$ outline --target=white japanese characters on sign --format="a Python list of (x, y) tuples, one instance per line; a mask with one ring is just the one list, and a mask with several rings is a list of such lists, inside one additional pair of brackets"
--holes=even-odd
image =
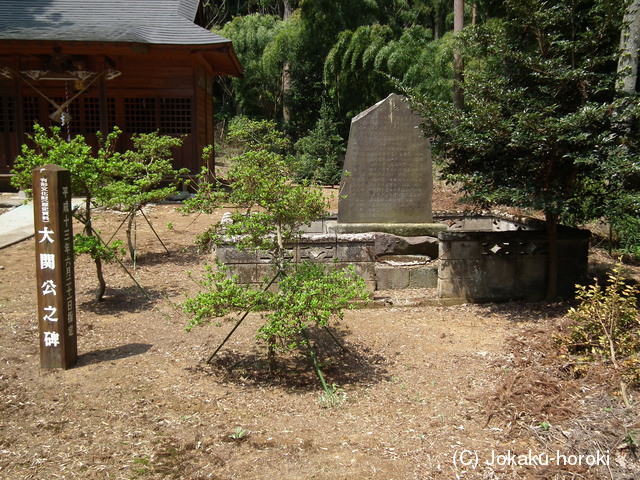
[(44, 345), (48, 347), (56, 347), (60, 344), (60, 340), (59, 335), (57, 332), (52, 332), (46, 331), (48, 332), (44, 332)]
[(34, 210), (37, 282), (38, 292), (38, 317), (40, 336), (40, 363), (42, 368), (68, 368), (77, 362), (77, 342), (75, 318), (75, 293), (73, 259), (73, 242), (70, 179), (70, 172), (54, 165), (47, 166), (33, 170)]
[(43, 295), (48, 295), (50, 294), (57, 295), (56, 291), (56, 287), (57, 287), (53, 281), (54, 280), (46, 280), (41, 286), (41, 290)]
[(43, 230), (38, 231), (38, 232), (41, 236), (41, 241), (40, 239), (39, 243), (42, 243), (46, 241), (50, 243), (54, 243), (54, 241), (51, 235), (55, 234), (54, 233), (51, 229), (50, 231), (49, 228), (45, 226)]
[(50, 219), (49, 212), (49, 195), (48, 178), (43, 176), (40, 180), (40, 193), (41, 209), (42, 223), (49, 223)]
[(40, 263), (40, 269), (43, 270), (48, 269), (55, 270), (55, 254), (44, 253), (40, 253), (39, 255)]

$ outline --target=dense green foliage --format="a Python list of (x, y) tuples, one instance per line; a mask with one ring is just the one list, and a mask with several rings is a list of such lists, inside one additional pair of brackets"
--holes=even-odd
[[(221, 124), (238, 114), (277, 121), (297, 141), (309, 135), (308, 147), (303, 141), (301, 148), (317, 152), (320, 147), (328, 156), (317, 163), (321, 173), (310, 172), (310, 156), (315, 152), (305, 151), (306, 177), (336, 182), (339, 177), (325, 170), (338, 161), (344, 149), (351, 118), (402, 86), (414, 87), (442, 98), (450, 98), (451, 70), (451, 40), (445, 33), (451, 26), (450, 15), (452, 2), (447, 0), (361, 0), (346, 2), (331, 0), (307, 0), (303, 2), (289, 1), (239, 2), (234, 6), (209, 2), (203, 13), (202, 21), (208, 25), (214, 25), (217, 32), (231, 39), (245, 71), (244, 78), (220, 81), (218, 115)], [(327, 124), (336, 129), (335, 134), (326, 132)], [(324, 145), (318, 146), (320, 136)]]
[[(394, 91), (410, 92), (427, 123), (427, 134), (434, 136), (440, 159), (446, 159), (445, 178), (460, 185), (469, 198), (483, 205), (502, 203), (545, 211), (553, 221), (575, 222), (606, 215), (626, 250), (633, 250), (639, 236), (638, 153), (637, 100), (615, 96), (616, 73), (625, 0), (560, 0), (555, 2), (499, 0), (465, 3), (465, 29), (458, 39), (452, 32), (453, 0), (359, 0), (351, 3), (331, 0), (263, 1), (209, 3), (209, 21), (219, 26), (235, 42), (247, 69), (247, 78), (234, 82), (220, 111), (230, 117), (242, 112), (253, 117), (274, 120), (292, 136), (302, 168), (300, 178), (313, 178), (329, 184), (340, 176), (332, 173), (340, 166), (351, 118)], [(464, 58), (464, 111), (451, 110), (453, 77), (452, 60), (454, 48), (460, 48)], [(265, 91), (250, 90), (259, 84)], [(274, 101), (261, 102), (268, 94)]]
[[(623, 180), (635, 171), (638, 146), (637, 137), (626, 134), (638, 112), (637, 105), (615, 96), (615, 65), (621, 24), (623, 1), (606, 9), (593, 2), (556, 2), (556, 8), (549, 9), (544, 2), (514, 2), (507, 2), (511, 16), (509, 21), (495, 21), (467, 31), (464, 37), (466, 59), (465, 110), (453, 110), (448, 103), (438, 102), (424, 95), (414, 95), (414, 101), (426, 120), (426, 131), (434, 140), (434, 146), (445, 161), (444, 177), (452, 182), (461, 182), (468, 197), (483, 206), (500, 203), (542, 210), (565, 220), (583, 220), (606, 213), (597, 207), (607, 206), (606, 200), (615, 198)], [(586, 211), (583, 204), (590, 197), (598, 198)]]
[[(234, 48), (243, 67), (244, 75), (242, 79), (229, 79), (223, 80), (226, 94), (223, 98), (223, 104), (233, 101), (232, 107), (246, 115), (267, 118), (278, 118), (283, 106), (282, 77), (282, 67), (265, 58), (264, 51), (274, 40), (283, 28), (285, 24), (277, 17), (255, 14), (235, 18), (220, 29), (218, 33), (233, 40)], [(233, 92), (233, 98), (228, 97)]]
[(321, 109), (320, 116), (314, 129), (305, 137), (296, 142), (295, 147), (299, 162), (297, 168), (297, 177), (299, 181), (311, 180), (324, 185), (334, 185), (340, 182), (345, 151), (342, 138), (339, 133), (337, 123), (333, 121), (330, 107), (326, 102)]
[[(476, 28), (468, 28), (461, 37), (460, 47), (465, 59), (464, 109), (452, 109), (450, 104), (417, 93), (413, 95), (414, 106), (424, 115), (426, 134), (434, 138), (434, 148), (444, 161), (442, 170), (444, 178), (460, 185), (469, 199), (483, 206), (503, 204), (544, 211), (547, 220), (550, 249), (554, 243), (554, 227), (558, 222), (577, 223), (604, 216), (615, 222), (615, 213), (629, 206), (628, 199), (638, 196), (633, 187), (639, 174), (637, 118), (640, 112), (637, 100), (617, 94), (615, 87), (619, 39), (625, 5), (625, 1), (557, 1), (552, 6), (542, 1), (521, 2), (509, 0), (504, 2), (507, 9), (507, 19), (488, 22)], [(551, 262), (548, 297), (553, 297)]]

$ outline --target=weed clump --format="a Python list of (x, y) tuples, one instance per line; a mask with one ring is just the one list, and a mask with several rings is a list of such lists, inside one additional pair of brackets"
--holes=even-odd
[(574, 322), (569, 328), (569, 334), (556, 340), (565, 356), (571, 360), (571, 367), (575, 375), (581, 376), (594, 364), (609, 364), (619, 373), (626, 384), (633, 387), (640, 387), (640, 322), (637, 304), (637, 296), (640, 292), (636, 286), (627, 284), (622, 273), (622, 266), (619, 261), (609, 274), (605, 285), (601, 285), (597, 282), (588, 286), (577, 286), (576, 296), (579, 301), (578, 306), (570, 309), (567, 316)]

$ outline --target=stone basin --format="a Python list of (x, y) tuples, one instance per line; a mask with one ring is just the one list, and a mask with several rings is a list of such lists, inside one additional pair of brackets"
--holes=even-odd
[[(433, 231), (438, 237), (396, 237), (398, 241), (393, 241), (394, 235), (373, 231), (365, 233), (336, 233), (336, 218), (327, 218), (308, 225), (298, 242), (288, 246), (288, 257), (294, 262), (308, 261), (332, 264), (342, 268), (351, 264), (366, 283), (370, 291), (412, 288), (437, 288), (438, 297), (447, 301), (476, 302), (495, 302), (511, 300), (539, 300), (545, 296), (547, 276), (548, 248), (544, 222), (532, 218), (492, 215), (443, 214), (433, 217), (439, 227)], [(559, 231), (559, 259), (558, 290), (561, 297), (572, 297), (576, 284), (587, 279), (588, 254), (590, 231), (560, 226)], [(270, 259), (264, 252), (238, 251), (231, 238), (229, 243), (218, 247), (217, 259), (233, 268), (243, 282), (258, 284), (271, 273)], [(429, 240), (437, 243), (437, 255), (411, 254), (406, 249), (429, 249)]]

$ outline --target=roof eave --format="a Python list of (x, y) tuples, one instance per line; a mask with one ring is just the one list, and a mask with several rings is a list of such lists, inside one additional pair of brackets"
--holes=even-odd
[(205, 60), (216, 75), (225, 75), (239, 78), (243, 77), (243, 68), (235, 52), (231, 43), (226, 43), (223, 48), (205, 49), (201, 50)]
[(225, 75), (235, 77), (243, 77), (243, 68), (234, 50), (231, 42), (223, 42), (215, 44), (159, 44), (139, 42), (121, 42), (93, 41), (79, 40), (75, 41), (45, 40), (0, 39), (0, 44), (11, 45), (54, 46), (59, 46), (64, 43), (69, 44), (78, 49), (87, 48), (98, 46), (107, 46), (126, 49), (132, 52), (138, 52), (149, 49), (154, 47), (179, 49), (187, 51), (191, 53), (200, 53), (202, 57), (212, 71), (217, 75)]

